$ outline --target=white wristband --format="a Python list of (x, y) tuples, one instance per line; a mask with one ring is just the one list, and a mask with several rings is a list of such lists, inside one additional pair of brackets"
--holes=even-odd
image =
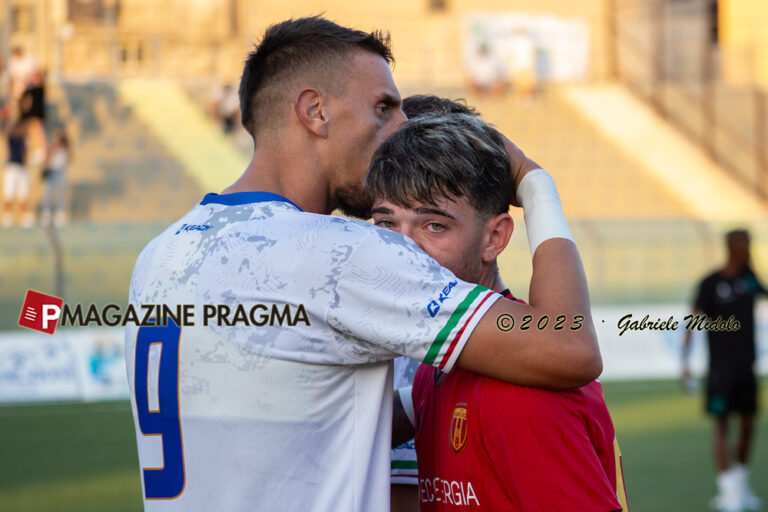
[(398, 392), (405, 412), (412, 425), (412, 426), (416, 427), (415, 413), (413, 405), (412, 396), (412, 386), (408, 386), (410, 387), (399, 388)]
[(518, 202), (523, 208), (529, 245), (532, 257), (540, 244), (551, 238), (562, 238), (574, 241), (567, 224), (555, 183), (551, 176), (544, 169), (535, 169), (524, 176), (516, 192)]

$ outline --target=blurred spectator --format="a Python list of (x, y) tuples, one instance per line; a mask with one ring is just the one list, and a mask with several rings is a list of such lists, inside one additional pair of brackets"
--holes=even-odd
[(10, 80), (10, 84), (11, 98), (16, 102), (20, 100), (30, 81), (34, 72), (38, 70), (38, 62), (33, 56), (27, 55), (22, 46), (17, 46), (13, 48), (11, 57), (8, 64), (8, 69)]
[(537, 68), (537, 48), (533, 39), (524, 28), (516, 28), (510, 35), (505, 46), (505, 60), (509, 78), (515, 93), (526, 103), (530, 103), (534, 100), (537, 86), (536, 72)]
[(235, 132), (239, 126), (239, 118), (240, 112), (238, 91), (231, 85), (217, 85), (212, 89), (209, 102), (209, 111), (211, 116), (220, 124), (222, 131), (226, 134), (231, 134)]
[(219, 123), (220, 121), (220, 106), (222, 102), (224, 95), (224, 86), (218, 83), (216, 83), (211, 89), (209, 99), (208, 107), (208, 111), (209, 115)]
[(224, 133), (229, 134), (233, 133), (237, 127), (239, 112), (239, 99), (236, 89), (230, 85), (225, 85), (223, 89), (223, 96), (219, 106), (219, 113), (222, 129)]
[(19, 107), (21, 118), (28, 121), (29, 144), (30, 156), (28, 163), (30, 167), (38, 167), (43, 164), (45, 157), (47, 144), (44, 127), (45, 117), (45, 73), (40, 70), (36, 70), (30, 75), (28, 84), (19, 102)]
[(3, 59), (2, 55), (0, 55), (0, 130), (4, 130), (7, 123), (10, 117), (10, 79), (7, 67)]
[(482, 43), (477, 49), (476, 53), (467, 63), (467, 69), (469, 76), (470, 87), (474, 93), (484, 93), (499, 94), (503, 93), (506, 88), (503, 67), (498, 59), (492, 53), (487, 43)]
[(22, 227), (31, 227), (33, 223), (33, 217), (28, 203), (30, 184), (29, 174), (25, 165), (26, 161), (26, 152), (27, 120), (17, 119), (10, 127), (7, 134), (8, 154), (8, 161), (4, 172), (3, 189), (4, 207), (2, 217), (2, 227), (9, 227), (13, 222), (13, 203), (18, 201), (19, 215)]
[(72, 160), (72, 153), (68, 137), (63, 129), (59, 129), (54, 134), (49, 149), (45, 169), (41, 175), (44, 182), (44, 195), (40, 221), (43, 226), (49, 226), (52, 218), (55, 225), (62, 227), (67, 221), (66, 180), (67, 168)]

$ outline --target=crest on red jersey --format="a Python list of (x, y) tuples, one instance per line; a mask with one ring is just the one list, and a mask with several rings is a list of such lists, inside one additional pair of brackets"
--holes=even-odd
[(451, 420), (449, 438), (451, 447), (456, 454), (460, 453), (466, 445), (467, 437), (467, 403), (457, 403), (454, 408)]

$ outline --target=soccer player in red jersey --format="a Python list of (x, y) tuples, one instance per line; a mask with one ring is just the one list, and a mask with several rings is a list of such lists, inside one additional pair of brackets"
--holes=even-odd
[[(417, 372), (411, 397), (415, 415), (415, 437), (419, 476), (418, 497), (422, 511), (465, 510), (583, 511), (598, 512), (627, 511), (620, 455), (600, 384), (596, 381), (577, 389), (558, 392), (512, 385), (459, 368), (448, 374), (423, 364)], [(409, 121), (378, 150), (366, 180), (366, 190), (374, 200), (373, 215), (375, 224), (403, 233), (461, 279), (483, 285), (516, 300), (501, 282), (495, 259), (508, 243), (514, 226), (498, 184), (508, 172), (496, 156), (505, 151), (502, 136), (480, 120), (464, 114), (438, 115), (449, 110), (435, 108), (437, 113)], [(514, 326), (503, 314), (497, 321), (499, 329), (547, 329), (556, 337), (559, 330), (580, 328), (580, 317), (530, 318)], [(397, 419), (403, 403), (397, 395), (393, 445), (399, 444), (414, 433), (410, 422)], [(439, 308), (439, 297), (432, 307)]]

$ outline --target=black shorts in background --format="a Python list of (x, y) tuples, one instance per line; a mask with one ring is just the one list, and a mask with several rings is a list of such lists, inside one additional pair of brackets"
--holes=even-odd
[(756, 413), (757, 407), (757, 387), (756, 378), (751, 367), (736, 370), (727, 368), (719, 368), (711, 369), (707, 377), (706, 398), (706, 410), (714, 416), (721, 417), (735, 411), (744, 414)]

